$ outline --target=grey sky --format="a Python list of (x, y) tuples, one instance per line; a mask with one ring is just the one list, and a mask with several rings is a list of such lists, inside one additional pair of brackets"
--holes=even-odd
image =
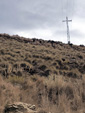
[(85, 4), (84, 0), (45, 0), (0, 0), (0, 33), (8, 33), (12, 35), (13, 34), (18, 34), (18, 35), (32, 38), (36, 37), (37, 38), (41, 38), (47, 40), (52, 40), (61, 41), (66, 43), (67, 42), (66, 31), (66, 23), (62, 23), (62, 20), (66, 18), (66, 16), (73, 20), (72, 23), (69, 23), (71, 38), (71, 42), (75, 44), (84, 44), (85, 46), (85, 30), (84, 32), (85, 26), (85, 13), (84, 15), (85, 8)]

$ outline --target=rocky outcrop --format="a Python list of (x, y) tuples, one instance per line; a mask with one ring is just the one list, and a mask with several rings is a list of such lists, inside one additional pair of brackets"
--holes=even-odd
[(33, 105), (25, 103), (20, 102), (16, 102), (16, 103), (6, 105), (4, 111), (4, 113), (37, 113), (35, 105)]

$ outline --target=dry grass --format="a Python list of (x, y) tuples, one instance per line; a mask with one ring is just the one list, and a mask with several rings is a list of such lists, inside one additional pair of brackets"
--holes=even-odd
[(10, 83), (9, 83), (2, 79), (1, 74), (0, 77), (0, 113), (2, 113), (3, 110), (6, 104), (16, 102), (14, 101), (19, 101), (19, 94), (20, 92), (18, 87), (17, 86), (15, 87)]
[(2, 113), (4, 106), (8, 103), (12, 103), (16, 101), (19, 101), (28, 103), (35, 104), (40, 112), (41, 113), (44, 111), (48, 113), (50, 112), (53, 113), (85, 113), (85, 48), (83, 45), (82, 47), (73, 45), (74, 46), (65, 45), (67, 44), (57, 43), (57, 44), (50, 42), (48, 42), (40, 40), (35, 40), (35, 42), (32, 41), (34, 40), (29, 40), (32, 42), (26, 43), (27, 40), (23, 38), (16, 36), (11, 37), (8, 35), (2, 36), (4, 35), (0, 35), (0, 75), (0, 113)]
[[(0, 105), (2, 109), (7, 103), (11, 103), (17, 101), (19, 101), (34, 104), (36, 105), (39, 111), (41, 111), (43, 110), (48, 113), (50, 112), (53, 113), (84, 113), (85, 111), (85, 78), (81, 79), (77, 79), (73, 80), (72, 78), (68, 79), (69, 78), (61, 77), (59, 76), (55, 78), (55, 80), (51, 77), (48, 79), (47, 79), (44, 77), (40, 77), (36, 75), (29, 77), (26, 79), (22, 78), (23, 82), (21, 82), (21, 77), (16, 80), (15, 80), (14, 76), (12, 79), (12, 77), (5, 80), (4, 81), (1, 77), (0, 90), (1, 94), (0, 95), (1, 101)], [(13, 80), (14, 78), (14, 82)], [(3, 94), (5, 95), (2, 95)]]
[[(35, 75), (36, 74), (42, 76), (47, 76), (56, 74), (57, 75), (62, 75), (71, 77), (75, 78), (78, 77), (78, 78), (82, 76), (82, 74), (85, 74), (85, 63), (84, 65), (85, 59), (85, 51), (84, 53), (85, 48), (83, 45), (83, 47), (79, 46), (74, 46), (76, 45), (71, 46), (64, 44), (56, 42), (49, 41), (35, 40), (36, 41), (29, 39), (25, 39), (18, 36), (10, 36), (6, 34), (4, 35), (0, 35), (0, 71), (1, 75), (7, 76), (11, 75), (12, 76), (16, 75), (21, 76), (27, 75), (27, 76), (31, 75)], [(32, 41), (27, 43), (26, 42), (27, 40)]]

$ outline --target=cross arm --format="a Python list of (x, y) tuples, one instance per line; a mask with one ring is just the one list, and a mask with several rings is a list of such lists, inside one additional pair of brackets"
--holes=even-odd
[(72, 20), (69, 20), (67, 21), (72, 22)]
[[(67, 20), (63, 20), (62, 22), (66, 22)], [(68, 20), (69, 21), (67, 22), (72, 22), (72, 20)]]
[(66, 22), (66, 20), (64, 20), (61, 22)]

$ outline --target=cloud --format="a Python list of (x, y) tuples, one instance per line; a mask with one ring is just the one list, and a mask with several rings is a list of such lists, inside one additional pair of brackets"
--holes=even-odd
[[(82, 39), (82, 41), (85, 35), (84, 30), (85, 21), (84, 23), (85, 18), (84, 13), (84, 9), (85, 5), (84, 0), (63, 0), (25, 0), (0, 0), (0, 31), (1, 33), (5, 32), (11, 34), (17, 34), (29, 37), (39, 37), (45, 39), (59, 40), (65, 42), (66, 42), (66, 24), (62, 23), (62, 20), (67, 16), (70, 18), (68, 19), (73, 19), (73, 23), (69, 24), (71, 36), (76, 38), (77, 37), (81, 40), (80, 36), (81, 37), (83, 37)], [(73, 40), (75, 40), (74, 38)], [(57, 37), (59, 38), (56, 38)]]

